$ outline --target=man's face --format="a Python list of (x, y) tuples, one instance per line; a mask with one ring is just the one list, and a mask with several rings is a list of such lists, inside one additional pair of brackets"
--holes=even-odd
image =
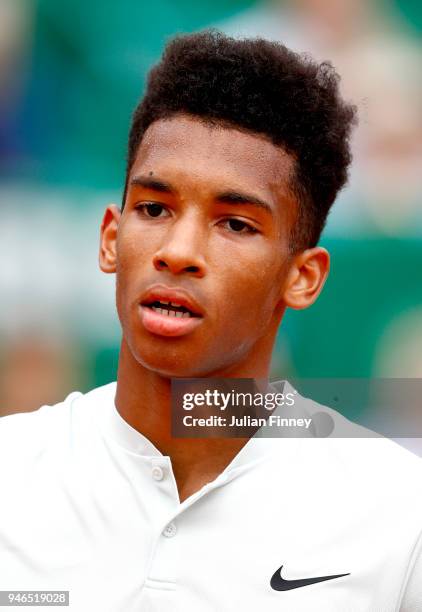
[[(296, 203), (289, 190), (293, 168), (293, 159), (263, 137), (220, 126), (210, 126), (195, 118), (179, 115), (170, 119), (157, 121), (150, 126), (143, 138), (129, 176), (126, 203), (118, 224), (116, 247), (116, 301), (124, 337), (135, 360), (147, 368), (171, 377), (207, 376), (228, 373), (247, 360), (268, 359), (283, 309), (281, 295), (288, 268), (288, 235), (296, 212)], [(174, 314), (171, 307), (165, 309), (164, 302), (176, 304)]]

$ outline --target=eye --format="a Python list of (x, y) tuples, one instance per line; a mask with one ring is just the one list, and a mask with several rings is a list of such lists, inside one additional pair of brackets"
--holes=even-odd
[(233, 218), (223, 220), (223, 224), (228, 228), (230, 232), (239, 234), (256, 233), (257, 229), (245, 222), (239, 219)]
[(169, 212), (164, 206), (158, 203), (152, 202), (146, 202), (136, 206), (136, 210), (140, 212), (144, 216), (148, 218), (156, 218), (169, 216)]

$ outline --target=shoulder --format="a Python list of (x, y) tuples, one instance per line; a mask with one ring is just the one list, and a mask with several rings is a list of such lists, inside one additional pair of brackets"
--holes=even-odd
[(396, 442), (348, 419), (336, 411), (311, 400), (306, 400), (307, 410), (312, 418), (318, 423), (318, 418), (325, 425), (328, 418), (332, 420), (332, 430), (327, 437), (305, 440), (305, 449), (308, 445), (308, 452), (312, 454), (312, 445), (315, 445), (315, 450), (325, 456), (326, 461), (331, 465), (331, 472), (343, 477), (348, 484), (362, 491), (366, 490), (371, 497), (388, 498), (394, 495), (401, 506), (404, 499), (413, 499), (422, 510), (422, 459)]
[[(404, 505), (417, 506), (422, 516), (422, 459), (392, 440), (348, 419), (337, 411), (310, 398), (302, 396), (287, 382), (286, 390), (295, 395), (294, 405), (289, 408), (289, 415), (303, 417), (310, 422), (308, 429), (295, 430), (292, 435), (299, 438), (295, 469), (303, 471), (307, 478), (316, 481), (328, 491), (332, 489), (348, 498), (363, 499), (374, 504), (403, 508)], [(283, 441), (279, 440), (278, 449), (282, 451)]]
[(92, 390), (85, 394), (78, 391), (71, 392), (63, 401), (53, 405), (44, 405), (32, 412), (14, 414), (0, 417), (0, 464), (11, 460), (16, 461), (33, 458), (52, 447), (59, 447), (65, 443), (67, 444), (76, 433), (82, 434), (83, 430), (89, 428), (105, 401), (114, 396), (116, 382)]

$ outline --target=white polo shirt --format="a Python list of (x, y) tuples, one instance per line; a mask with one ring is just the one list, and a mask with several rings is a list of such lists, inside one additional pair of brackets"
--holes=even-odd
[[(35, 412), (0, 418), (0, 590), (69, 590), (71, 610), (83, 612), (190, 612), (261, 611), (314, 612), (414, 612), (422, 610), (422, 460), (385, 438), (270, 439), (252, 438), (219, 477), (180, 504), (171, 461), (121, 418), (114, 405), (116, 382), (83, 394), (74, 392), (56, 406), (45, 406)], [(302, 398), (309, 413), (322, 410), (320, 405)]]

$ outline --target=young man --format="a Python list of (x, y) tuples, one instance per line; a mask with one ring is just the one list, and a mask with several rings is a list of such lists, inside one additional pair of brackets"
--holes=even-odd
[[(349, 137), (355, 111), (339, 97), (337, 76), (329, 64), (318, 65), (277, 44), (261, 40), (234, 41), (212, 31), (175, 39), (169, 44), (160, 63), (151, 71), (145, 96), (135, 112), (130, 134), (126, 184), (122, 208), (108, 205), (101, 226), (100, 268), (116, 275), (116, 304), (123, 332), (117, 381), (83, 395), (74, 392), (58, 405), (27, 414), (4, 417), (0, 423), (0, 590), (69, 590), (70, 609), (84, 611), (201, 611), (276, 610), (324, 612), (422, 611), (422, 568), (421, 557), (422, 501), (420, 460), (386, 439), (173, 438), (171, 434), (171, 379), (189, 378), (267, 379), (276, 332), (286, 308), (303, 309), (315, 302), (328, 274), (329, 254), (317, 244), (329, 210), (346, 179), (350, 159)], [(302, 399), (307, 413), (315, 413), (312, 402)]]

